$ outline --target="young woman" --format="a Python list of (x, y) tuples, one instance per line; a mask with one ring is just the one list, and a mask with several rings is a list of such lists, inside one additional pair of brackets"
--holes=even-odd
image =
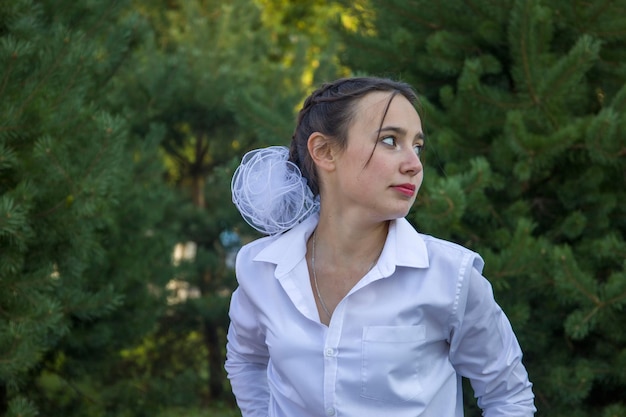
[(453, 243), (420, 234), (404, 218), (414, 202), (424, 176), (420, 156), (425, 141), (420, 116), (415, 109), (416, 95), (409, 85), (381, 78), (346, 78), (323, 85), (304, 102), (290, 148), (272, 147), (247, 153), (233, 178), (233, 200), (249, 224), (268, 235), (243, 247), (237, 255), (236, 271), (239, 285), (231, 300), (226, 367), (242, 416), (302, 417), (327, 416), (459, 417), (463, 415), (461, 377), (468, 377), (486, 417), (532, 416), (535, 411), (531, 384), (521, 360), (523, 355), (506, 316), (494, 300), (491, 286), (481, 274), (483, 262), (479, 255)]

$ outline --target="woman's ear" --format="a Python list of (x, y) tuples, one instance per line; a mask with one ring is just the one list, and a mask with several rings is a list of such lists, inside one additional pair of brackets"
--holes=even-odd
[(308, 150), (314, 162), (318, 168), (327, 171), (332, 171), (335, 167), (335, 158), (332, 143), (328, 137), (318, 132), (314, 132), (309, 136), (307, 144)]

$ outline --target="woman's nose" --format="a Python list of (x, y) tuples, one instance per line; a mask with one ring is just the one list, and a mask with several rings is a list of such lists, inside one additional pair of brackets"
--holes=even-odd
[(416, 153), (414, 148), (410, 148), (410, 149), (404, 152), (404, 159), (401, 168), (402, 172), (411, 175), (416, 175), (422, 171), (423, 167), (422, 162), (421, 164), (420, 156)]

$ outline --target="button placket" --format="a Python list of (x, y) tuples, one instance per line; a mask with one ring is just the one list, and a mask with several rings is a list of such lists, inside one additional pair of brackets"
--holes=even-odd
[(333, 416), (338, 413), (335, 407), (336, 399), (336, 381), (338, 369), (338, 348), (341, 336), (341, 332), (345, 310), (346, 299), (344, 299), (336, 307), (330, 322), (326, 336), (326, 340), (323, 352), (324, 358), (324, 408), (326, 415)]

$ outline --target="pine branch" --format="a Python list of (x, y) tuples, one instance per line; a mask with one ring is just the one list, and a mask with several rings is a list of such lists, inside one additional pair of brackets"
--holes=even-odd
[(387, 12), (391, 12), (396, 16), (409, 16), (410, 19), (415, 22), (422, 26), (426, 27), (434, 31), (444, 29), (444, 26), (439, 22), (434, 22), (428, 19), (423, 19), (420, 14), (410, 13), (420, 9), (413, 7), (401, 8), (396, 5), (401, 2), (384, 2), (384, 6)]
[(71, 177), (63, 167), (58, 159), (54, 154), (50, 148), (46, 148), (46, 154), (48, 155), (51, 162), (53, 166), (55, 166), (60, 173), (64, 176), (71, 189), (73, 190), (75, 186), (74, 182)]
[(585, 16), (585, 23), (590, 26), (596, 24), (602, 15), (608, 11), (608, 7), (615, 1), (613, 0), (605, 0), (602, 5), (597, 3), (599, 2), (594, 2), (595, 12), (591, 15)]
[(594, 294), (589, 291), (573, 276), (572, 271), (568, 267), (564, 256), (562, 259), (563, 264), (563, 268), (565, 272), (565, 274), (568, 279), (574, 286), (578, 291), (590, 300), (593, 304), (597, 306), (602, 304), (601, 300)]
[(34, 217), (38, 218), (42, 218), (47, 216), (55, 212), (59, 209), (65, 204), (67, 204), (67, 198), (65, 198), (47, 210), (40, 212), (34, 214)]
[[(522, 31), (522, 35), (520, 37), (520, 49), (526, 84), (529, 94), (532, 100), (535, 105), (539, 105), (540, 103), (539, 99), (534, 89), (531, 75), (529, 58), (528, 53), (528, 49), (527, 40), (524, 34), (528, 33), (529, 29), (530, 28), (526, 27), (527, 19), (524, 19), (524, 27)], [(530, 7), (531, 2), (524, 2), (526, 7), (525, 12), (526, 17), (531, 12), (527, 9)]]
[(55, 102), (50, 105), (50, 110), (54, 110), (58, 108), (65, 98), (69, 93), (77, 81), (78, 75), (84, 67), (82, 64), (83, 60), (81, 58), (81, 65), (77, 65), (72, 75), (69, 79), (69, 83), (65, 83), (65, 87), (58, 96)]
[(626, 299), (626, 292), (623, 293), (608, 300), (603, 304), (610, 305), (615, 304), (625, 299)]
[(18, 57), (16, 52), (15, 51), (12, 55), (11, 60), (5, 71), (5, 73), (0, 84), (0, 100), (4, 94), (10, 76), (12, 72)]
[[(71, 44), (70, 40), (66, 38), (64, 46), (56, 57), (52, 65), (40, 80), (35, 87), (26, 98), (17, 112), (15, 117), (19, 117), (34, 98), (42, 87), (55, 72), (56, 68), (60, 66), (63, 59), (68, 55), (71, 50)], [(101, 28), (107, 20), (105, 19), (111, 16), (115, 6), (119, 1), (111, 3), (105, 14), (98, 20), (98, 24), (93, 26), (90, 31), (86, 32), (86, 36), (83, 38), (89, 38)], [(80, 67), (75, 71), (78, 72)]]
[(534, 105), (541, 109), (550, 122), (552, 126), (556, 128), (558, 125), (556, 118), (546, 107), (544, 102), (536, 90), (534, 85), (535, 81), (532, 75), (531, 66), (533, 65), (529, 52), (530, 45), (527, 36), (527, 34), (531, 33), (531, 29), (529, 26), (529, 21), (532, 12), (530, 9), (534, 3), (530, 1), (527, 1), (522, 3), (524, 4), (523, 17), (523, 26), (520, 31), (519, 52), (521, 59), (525, 83), (526, 88)]
[(0, 132), (6, 132), (23, 130), (29, 128), (25, 125), (14, 125), (16, 126), (12, 126), (0, 127)]
[(19, 118), (26, 108), (39, 92), (39, 90), (43, 87), (50, 77), (54, 74), (56, 69), (61, 63), (63, 58), (65, 58), (70, 51), (70, 42), (68, 41), (62, 49), (60, 53), (56, 57), (53, 64), (44, 74), (34, 88), (30, 93), (24, 100), (16, 113), (16, 118)]
[(18, 340), (14, 340), (11, 346), (6, 352), (5, 356), (3, 356), (7, 359), (0, 358), (0, 364), (10, 364), (12, 363), (16, 360), (12, 358), (17, 350), (18, 345), (19, 347), (19, 342)]
[[(498, 101), (484, 94), (480, 94), (475, 90), (468, 93), (477, 100), (502, 110), (518, 110), (527, 109), (534, 105), (530, 102), (526, 103), (520, 101), (516, 102), (512, 100), (510, 102)], [(497, 124), (502, 123), (498, 120), (493, 120), (493, 123)]]

